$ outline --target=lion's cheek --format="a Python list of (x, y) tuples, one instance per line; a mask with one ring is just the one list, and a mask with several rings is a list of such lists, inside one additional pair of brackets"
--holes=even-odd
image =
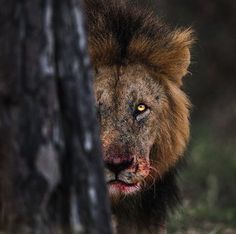
[(139, 160), (138, 163), (138, 168), (136, 174), (137, 176), (141, 176), (142, 178), (143, 179), (144, 179), (149, 175), (150, 171), (150, 165), (149, 161), (145, 160)]

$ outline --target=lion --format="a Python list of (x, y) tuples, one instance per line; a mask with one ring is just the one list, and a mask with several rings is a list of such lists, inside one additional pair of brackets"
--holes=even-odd
[(172, 29), (161, 21), (151, 9), (138, 4), (133, 1), (85, 0), (88, 28), (88, 45), (94, 73), (94, 90), (96, 99), (97, 113), (100, 124), (100, 130), (105, 166), (105, 175), (113, 213), (117, 222), (117, 233), (127, 234), (138, 233), (164, 233), (168, 210), (173, 208), (178, 200), (178, 188), (176, 184), (176, 167), (181, 160), (189, 138), (189, 117), (190, 101), (182, 89), (182, 78), (187, 74), (190, 61), (190, 51), (193, 40), (193, 34), (191, 29)]

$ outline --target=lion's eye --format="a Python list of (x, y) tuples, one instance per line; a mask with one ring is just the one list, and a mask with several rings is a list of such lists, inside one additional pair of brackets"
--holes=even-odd
[(137, 111), (142, 112), (144, 112), (147, 108), (148, 107), (144, 104), (139, 104), (137, 107)]
[(147, 105), (146, 105), (142, 103), (141, 103), (137, 105), (135, 109), (135, 113), (134, 114), (137, 121), (139, 121), (144, 118), (147, 117), (150, 112), (150, 110)]

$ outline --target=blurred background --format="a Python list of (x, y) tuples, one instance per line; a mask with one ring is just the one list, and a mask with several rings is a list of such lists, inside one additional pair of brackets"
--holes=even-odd
[(169, 225), (169, 233), (236, 233), (236, 0), (157, 0), (158, 4), (158, 14), (165, 18), (171, 25), (184, 26), (191, 26), (194, 28), (197, 40), (192, 52), (192, 64), (190, 68), (192, 75), (188, 75), (185, 79), (185, 83), (184, 88), (189, 96), (193, 104), (191, 116), (191, 138), (190, 145), (186, 154), (187, 162), (187, 166), (180, 174), (180, 182), (184, 198), (183, 206), (176, 215), (170, 218)]

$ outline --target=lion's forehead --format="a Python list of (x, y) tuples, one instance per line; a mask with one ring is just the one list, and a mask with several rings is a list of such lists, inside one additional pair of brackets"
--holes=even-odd
[(159, 77), (153, 77), (145, 68), (140, 65), (131, 65), (133, 66), (121, 67), (104, 67), (99, 69), (95, 79), (95, 91), (97, 102), (104, 105), (108, 107), (112, 107), (116, 105), (116, 108), (124, 109), (124, 106), (136, 104), (140, 102), (145, 102), (148, 106), (156, 102), (156, 97), (161, 94), (163, 94), (163, 88), (160, 83)]

